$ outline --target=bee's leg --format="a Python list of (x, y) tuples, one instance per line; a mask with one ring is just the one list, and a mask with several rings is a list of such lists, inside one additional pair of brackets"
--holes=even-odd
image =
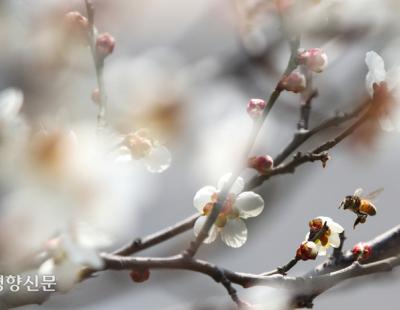
[(365, 223), (367, 218), (367, 215), (361, 214), (359, 214), (356, 219), (353, 226), (353, 228), (354, 230), (356, 226), (360, 223)]
[(362, 217), (361, 216), (357, 216), (357, 217), (354, 223), (353, 228), (354, 230), (356, 227), (362, 220), (361, 221)]

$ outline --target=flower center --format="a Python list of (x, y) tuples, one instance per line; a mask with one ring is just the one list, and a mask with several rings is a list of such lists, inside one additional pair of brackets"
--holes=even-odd
[(133, 158), (135, 159), (139, 159), (148, 156), (150, 152), (152, 147), (152, 143), (150, 139), (146, 138), (134, 133), (129, 135), (125, 138), (125, 144), (129, 149)]
[[(239, 216), (239, 212), (234, 208), (234, 204), (236, 197), (235, 195), (231, 193), (227, 197), (223, 206), (219, 214), (215, 223), (216, 226), (221, 228), (225, 226), (228, 219), (232, 219), (240, 217)], [(218, 193), (214, 193), (211, 198), (211, 202), (207, 203), (203, 208), (203, 211), (204, 215), (208, 216), (212, 211), (218, 199)]]

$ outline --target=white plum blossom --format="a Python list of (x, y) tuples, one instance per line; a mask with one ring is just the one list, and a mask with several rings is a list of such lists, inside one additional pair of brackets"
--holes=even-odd
[(318, 239), (313, 241), (315, 244), (319, 255), (321, 256), (326, 255), (326, 252), (329, 247), (337, 248), (340, 246), (341, 242), (340, 235), (344, 230), (342, 226), (335, 222), (329, 217), (320, 216), (315, 218), (309, 222), (310, 232), (306, 235), (305, 242), (310, 241), (310, 236), (312, 239), (312, 235), (319, 232), (323, 227), (326, 223), (327, 229)]
[(120, 147), (118, 151), (119, 155), (116, 161), (124, 161), (139, 160), (143, 161), (149, 172), (156, 173), (160, 173), (168, 169), (171, 163), (171, 154), (167, 147), (161, 144), (161, 142), (151, 136), (151, 134), (146, 129), (141, 129), (124, 137)]
[[(30, 134), (30, 140), (20, 141), (15, 148), (2, 150), (0, 158), (1, 175), (0, 180), (2, 186), (0, 229), (0, 272), (20, 272), (24, 270), (27, 258), (46, 250), (44, 246), (48, 240), (62, 237), (62, 245), (69, 257), (79, 257), (83, 259), (72, 259), (73, 264), (95, 266), (92, 253), (106, 246), (110, 246), (112, 241), (121, 236), (127, 225), (134, 225), (136, 208), (133, 200), (140, 186), (132, 177), (132, 170), (115, 162), (109, 153), (112, 143), (107, 137), (99, 133), (94, 125), (75, 126), (74, 131), (59, 129)], [(69, 238), (77, 246), (70, 246)]]
[(369, 70), (366, 77), (366, 87), (371, 98), (375, 99), (377, 105), (379, 105), (376, 109), (376, 116), (383, 130), (387, 131), (400, 130), (400, 111), (398, 103), (400, 102), (400, 67), (386, 71), (384, 61), (380, 55), (373, 51), (368, 51), (365, 60)]
[[(238, 177), (233, 184), (219, 215), (212, 228), (210, 229), (208, 238), (205, 239), (204, 243), (212, 243), (220, 232), (221, 238), (224, 243), (229, 246), (235, 248), (241, 247), (247, 241), (247, 228), (243, 219), (258, 216), (263, 210), (264, 206), (264, 202), (261, 196), (251, 191), (242, 192), (244, 185), (244, 178)], [(194, 232), (197, 237), (213, 207), (218, 198), (219, 193), (229, 181), (233, 174), (230, 173), (223, 176), (219, 181), (217, 187), (211, 186), (206, 186), (202, 188), (196, 193), (193, 201), (194, 207), (203, 214), (197, 220), (194, 225)]]
[(87, 247), (85, 247), (78, 243), (78, 240), (73, 240), (69, 234), (64, 234), (59, 237), (49, 240), (46, 244), (47, 253), (49, 257), (39, 268), (39, 274), (46, 275), (54, 275), (56, 280), (56, 290), (62, 292), (66, 292), (72, 289), (81, 279), (83, 267), (87, 267), (95, 269), (99, 269), (103, 267), (103, 261), (95, 250)]

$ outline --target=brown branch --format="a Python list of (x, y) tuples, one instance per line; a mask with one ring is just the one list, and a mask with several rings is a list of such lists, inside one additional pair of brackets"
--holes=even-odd
[(309, 126), (309, 121), (311, 110), (311, 106), (312, 100), (318, 96), (318, 91), (313, 88), (313, 81), (312, 72), (306, 68), (302, 66), (302, 70), (306, 78), (306, 89), (301, 93), (300, 102), (300, 118), (298, 123), (297, 128), (299, 132), (307, 131)]
[(129, 244), (113, 252), (114, 255), (126, 256), (131, 255), (140, 251), (148, 248), (163, 242), (180, 234), (192, 228), (195, 222), (200, 215), (198, 212), (181, 221), (172, 226), (166, 228), (152, 234), (143, 238), (138, 238), (134, 240)]
[(295, 133), (290, 143), (276, 156), (274, 160), (275, 165), (279, 165), (291, 154), (301, 145), (310, 138), (320, 132), (333, 127), (336, 127), (360, 115), (369, 105), (364, 103), (349, 113), (339, 114), (324, 121), (320, 124), (308, 131), (300, 130)]
[[(350, 115), (354, 114), (355, 112), (359, 113), (364, 110), (365, 106), (369, 109), (350, 126), (332, 140), (329, 140), (308, 153), (303, 154), (298, 152), (291, 161), (286, 164), (284, 164), (272, 169), (267, 173), (263, 175), (257, 175), (250, 179), (245, 187), (247, 190), (252, 189), (261, 185), (272, 176), (280, 174), (291, 173), (299, 166), (307, 162), (312, 162), (320, 159), (324, 164), (329, 158), (326, 151), (332, 148), (354, 132), (358, 128), (368, 120), (371, 116), (371, 112), (375, 107), (368, 102), (366, 105), (358, 108), (352, 113)], [(311, 131), (312, 135), (321, 130), (330, 127), (333, 123), (342, 122), (349, 117), (349, 115), (344, 117), (344, 116), (335, 118), (335, 121), (329, 120), (318, 126), (313, 130), (304, 134), (300, 134), (298, 140), (294, 139), (285, 150), (282, 154), (279, 160), (282, 161), (291, 153), (291, 150), (296, 148), (309, 138), (309, 134)]]

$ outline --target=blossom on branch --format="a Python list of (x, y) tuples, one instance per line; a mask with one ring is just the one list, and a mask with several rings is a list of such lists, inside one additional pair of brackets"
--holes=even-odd
[(326, 255), (327, 249), (331, 247), (335, 248), (339, 247), (341, 243), (340, 234), (344, 232), (344, 228), (342, 226), (335, 222), (329, 217), (320, 216), (315, 218), (309, 222), (310, 232), (306, 236), (305, 241), (309, 241), (313, 240), (317, 247), (318, 255)]
[[(208, 238), (203, 241), (206, 243), (213, 243), (220, 232), (222, 241), (229, 246), (235, 248), (241, 247), (247, 241), (247, 228), (243, 219), (258, 216), (263, 210), (264, 206), (264, 202), (261, 196), (251, 191), (242, 192), (244, 185), (244, 178), (238, 177), (233, 184), (217, 219), (212, 228), (210, 229)], [(195, 195), (193, 202), (195, 208), (199, 210), (202, 214), (195, 223), (194, 228), (195, 235), (198, 235), (209, 215), (214, 207), (219, 195), (221, 191), (229, 181), (233, 174), (230, 173), (223, 176), (219, 181), (217, 187), (211, 186), (206, 186), (200, 189)]]

